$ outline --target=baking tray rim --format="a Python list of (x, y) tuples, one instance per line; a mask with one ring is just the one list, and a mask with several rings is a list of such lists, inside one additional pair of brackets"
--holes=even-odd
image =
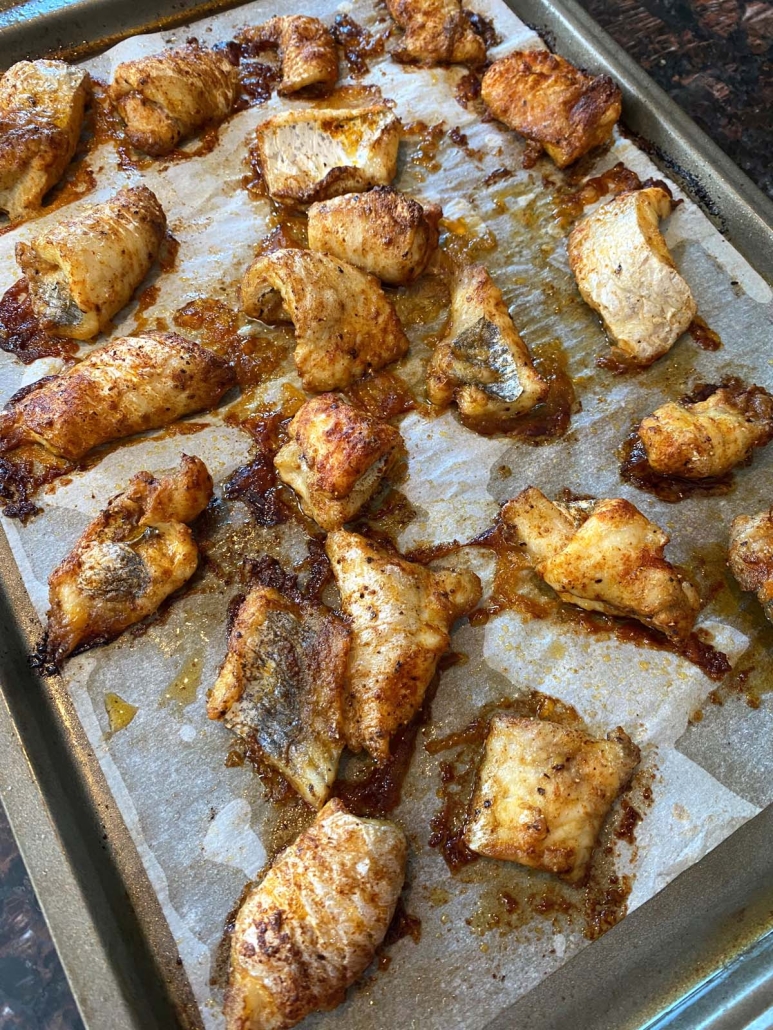
[[(0, 647), (0, 793), (84, 1021), (89, 1030), (150, 1030), (155, 1027), (200, 1026), (175, 947), (131, 837), (110, 800), (109, 790), (60, 680), (39, 680), (25, 662), (42, 630), (3, 538), (0, 542), (1, 615), (7, 628)], [(754, 969), (760, 999), (773, 982), (773, 946), (768, 947), (773, 897), (773, 857), (764, 845), (773, 835), (772, 805), (589, 948), (585, 949), (490, 1023), (491, 1029), (522, 1024), (536, 1030), (570, 1023), (555, 1021), (562, 1005), (572, 1026), (597, 1030), (659, 1025), (678, 1004), (732, 965), (735, 986), (725, 990), (714, 1017), (750, 992), (744, 966)], [(568, 58), (613, 76), (623, 88), (625, 124), (655, 145), (655, 155), (762, 276), (773, 280), (773, 204), (574, 0), (505, 0), (523, 21), (553, 38)], [(170, 3), (171, 13), (159, 20), (144, 17), (151, 9), (141, 0), (128, 11), (121, 0), (90, 0), (59, 4), (21, 22), (0, 10), (0, 54), (20, 59), (20, 40), (36, 56), (70, 45), (97, 52), (100, 38), (108, 47), (124, 36), (176, 26), (240, 4), (230, 2)], [(700, 913), (704, 947), (690, 948), (691, 902)], [(714, 876), (716, 921), (701, 903), (705, 875)], [(635, 993), (621, 989), (634, 954), (641, 961)], [(51, 765), (54, 736), (68, 781)], [(65, 35), (41, 48), (46, 24)], [(723, 895), (722, 883), (730, 869), (734, 888)], [(704, 1014), (701, 1027), (720, 1026)], [(675, 918), (673, 900), (678, 898), (682, 920)], [(83, 824), (80, 802), (91, 808)]]

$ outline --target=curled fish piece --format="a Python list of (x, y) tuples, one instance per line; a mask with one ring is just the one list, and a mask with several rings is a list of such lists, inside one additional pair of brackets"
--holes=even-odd
[(516, 330), (499, 290), (482, 265), (465, 267), (456, 277), (452, 291), (452, 321), (446, 336), (437, 346), (427, 368), (427, 394), (432, 403), (444, 407), (455, 401), (465, 425), (482, 432), (503, 431), (520, 415), (528, 411), (545, 398), (549, 387), (534, 368), (530, 353)]
[(344, 734), (350, 750), (365, 750), (380, 763), (389, 758), (391, 736), (418, 712), (441, 657), (449, 648), (451, 625), (472, 610), (482, 598), (479, 578), (470, 571), (432, 570), (353, 533), (340, 529), (328, 534), (325, 546), (341, 596), (341, 607), (350, 620), (352, 644), (344, 690)]
[(738, 378), (732, 378), (718, 387), (708, 388), (711, 392), (699, 400), (665, 404), (643, 419), (636, 431), (645, 449), (649, 465), (657, 474), (696, 480), (723, 475), (747, 459), (755, 449), (767, 445), (773, 437), (773, 396), (760, 386), (746, 387)]
[(739, 515), (731, 522), (728, 564), (742, 590), (755, 592), (768, 620), (773, 622), (773, 507), (771, 509), (753, 516)]
[(155, 194), (144, 185), (120, 190), (105, 203), (89, 206), (74, 216), (63, 220), (30, 241), (16, 243), (16, 261), (28, 280), (31, 304), (37, 317), (58, 335), (78, 340), (89, 340), (107, 327), (112, 317), (127, 304), (157, 258), (166, 230), (166, 216)]
[(405, 876), (407, 844), (403, 832), (391, 821), (360, 818), (349, 813), (341, 801), (334, 798), (319, 812), (311, 826), (279, 855), (262, 881), (251, 889), (239, 908), (231, 941), (229, 980), (225, 1000), (226, 1030), (288, 1030), (314, 1011), (333, 1009), (343, 1001), (347, 990), (371, 963), (392, 919)]
[(17, 399), (13, 397), (0, 416), (0, 450), (9, 450), (25, 442), (40, 443), (55, 455), (76, 461), (102, 444), (167, 425), (187, 415), (213, 407), (235, 380), (234, 372), (226, 361), (198, 344), (175, 333), (157, 332), (135, 337), (124, 337), (93, 351), (84, 359), (58, 375), (46, 377)]
[(241, 287), (242, 309), (250, 316), (270, 324), (288, 320), (293, 322), (296, 334), (295, 363), (304, 388), (312, 393), (346, 387), (366, 373), (380, 369), (405, 354), (409, 344), (393, 306), (375, 278), (346, 263), (307, 250), (283, 249), (257, 259), (244, 274)]
[(697, 306), (687, 283), (676, 268), (659, 228), (659, 220), (668, 216), (672, 209), (671, 196), (663, 187), (655, 185), (620, 194), (580, 220), (571, 231), (568, 245), (569, 263), (584, 301), (600, 314), (611, 339), (625, 357), (640, 365), (648, 365), (666, 353), (689, 326), (696, 313)]
[(349, 649), (349, 632), (345, 624), (321, 604), (298, 598), (293, 598), (275, 589), (258, 584), (252, 587), (239, 607), (230, 630), (226, 657), (207, 701), (209, 719), (222, 719), (228, 728), (258, 748), (263, 758), (283, 775), (309, 804), (318, 809), (327, 801), (343, 746), (341, 731), (341, 692)]
[(502, 507), (502, 522), (513, 534), (533, 568), (562, 599), (587, 610), (634, 618), (676, 640), (684, 639), (689, 635), (700, 607), (700, 599), (694, 587), (685, 576), (665, 559), (664, 552), (670, 537), (628, 501), (620, 498), (586, 502), (554, 503), (535, 487), (529, 487)]
[(46, 193), (60, 180), (75, 152), (83, 121), (85, 107), (91, 92), (91, 80), (87, 71), (69, 65), (62, 61), (37, 60), (19, 62), (7, 70), (0, 80), (0, 136), (2, 140), (0, 151), (0, 210), (7, 212), (11, 221), (27, 218), (39, 211)]
[(212, 50), (191, 42), (179, 47), (119, 64), (109, 88), (109, 97), (126, 124), (126, 133), (133, 146), (153, 156), (163, 156), (206, 125), (220, 123), (232, 112), (239, 91), (239, 72), (223, 51)]
[(282, 76), (278, 89), (279, 95), (290, 95), (300, 92), (324, 92), (334, 86), (338, 78), (338, 54), (333, 36), (322, 21), (314, 17), (292, 15), (274, 17), (259, 26), (245, 29), (238, 37), (239, 41), (272, 47), (278, 50)]
[(406, 195), (389, 187), (376, 187), (365, 193), (353, 193), (313, 204), (308, 210), (308, 236), (311, 249), (348, 262), (392, 285), (406, 285), (416, 280), (425, 270), (438, 246), (438, 224), (443, 212), (437, 204), (422, 205)]
[(299, 410), (288, 427), (288, 441), (275, 455), (275, 465), (280, 476), (297, 494), (304, 512), (326, 531), (335, 528), (354, 518), (406, 453), (399, 430), (365, 413), (335, 394), (325, 393), (306, 402)]
[(619, 88), (609, 76), (589, 74), (575, 67), (562, 57), (547, 50), (516, 51), (497, 61), (486, 72), (481, 83), (481, 96), (494, 117), (533, 143), (541, 145), (559, 168), (564, 168), (609, 139), (622, 111), (622, 96)]
[(464, 8), (459, 0), (387, 0), (388, 10), (395, 22), (404, 30), (404, 34), (392, 51), (393, 60), (403, 63), (430, 65), (459, 63), (474, 66), (484, 64), (486, 57), (486, 47), (482, 38), (475, 32)]
[(145, 471), (134, 475), (123, 492), (114, 496), (84, 531), (74, 547), (49, 577), (48, 656), (57, 663), (79, 648), (109, 641), (147, 616), (191, 577), (198, 564), (198, 548), (188, 524), (200, 514), (212, 498), (213, 484), (207, 468), (199, 458), (182, 455), (179, 469), (159, 479)]

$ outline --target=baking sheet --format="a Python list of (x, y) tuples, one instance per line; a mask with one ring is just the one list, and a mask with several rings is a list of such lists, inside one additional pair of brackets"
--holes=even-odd
[[(520, 145), (494, 124), (482, 124), (451, 99), (462, 70), (408, 70), (374, 61), (369, 79), (395, 100), (402, 120), (458, 125), (481, 158), (474, 158), (445, 139), (438, 152), (439, 171), (404, 162), (398, 186), (443, 205), (448, 219), (480, 234), (493, 233), (500, 245), (481, 253), (512, 307), (516, 322), (530, 346), (561, 340), (583, 405), (564, 441), (539, 449), (508, 440), (485, 440), (461, 428), (452, 413), (429, 423), (412, 414), (402, 422), (411, 460), (404, 490), (419, 512), (400, 538), (403, 547), (471, 536), (490, 525), (499, 503), (532, 481), (549, 494), (565, 487), (588, 494), (626, 496), (673, 533), (672, 560), (704, 563), (733, 514), (767, 505), (770, 461), (761, 454), (730, 495), (669, 506), (621, 485), (611, 455), (633, 419), (681, 392), (696, 377), (713, 380), (727, 370), (770, 386), (769, 363), (759, 357), (770, 323), (770, 290), (690, 203), (677, 209), (666, 234), (705, 318), (725, 339), (724, 350), (706, 355), (684, 340), (660, 366), (633, 380), (614, 381), (592, 364), (606, 345), (594, 317), (579, 301), (566, 269), (563, 236), (540, 180), (547, 165), (486, 190), (480, 183), (493, 168), (519, 168)], [(170, 922), (207, 1025), (219, 1026), (219, 996), (208, 985), (212, 958), (227, 911), (266, 858), (260, 839), (267, 817), (259, 782), (246, 768), (223, 769), (229, 734), (203, 718), (203, 697), (223, 654), (226, 593), (207, 581), (176, 605), (166, 623), (70, 662), (65, 674), (83, 724)], [(482, 704), (508, 689), (536, 687), (574, 704), (595, 730), (621, 722), (645, 749), (645, 765), (655, 771), (654, 803), (639, 830), (631, 907), (644, 900), (770, 800), (767, 779), (770, 706), (750, 712), (741, 699), (716, 709), (684, 736), (688, 718), (713, 687), (694, 667), (668, 654), (578, 636), (545, 623), (524, 623), (509, 612), (479, 628), (460, 628), (452, 646), (470, 656), (467, 664), (445, 673), (433, 710), (433, 734), (460, 728)], [(576, 927), (557, 932), (540, 920), (505, 935), (482, 933), (477, 915), (492, 885), (527, 874), (481, 861), (455, 883), (426, 843), (428, 818), (436, 810), (437, 761), (419, 746), (397, 818), (409, 831), (414, 848), (407, 907), (424, 922), (421, 944), (405, 939), (393, 947), (391, 969), (372, 978), (341, 1011), (313, 1020), (320, 1025), (389, 1025), (413, 998), (416, 1025), (481, 1025), (585, 943)], [(234, 287), (267, 227), (268, 204), (250, 200), (241, 187), (244, 136), (258, 121), (288, 104), (276, 100), (231, 120), (213, 154), (161, 170), (161, 162), (140, 175), (118, 171), (110, 153), (94, 156), (100, 189), (87, 200), (102, 199), (125, 181), (143, 178), (159, 195), (181, 247), (176, 270), (158, 278), (159, 300), (145, 317), (172, 312), (200, 293), (234, 302)], [(23, 529), (5, 524), (25, 582), (39, 613), (46, 609), (45, 579), (93, 513), (139, 468), (158, 470), (174, 464), (181, 450), (203, 456), (218, 483), (249, 456), (249, 439), (208, 416), (211, 428), (193, 436), (160, 438), (115, 451), (102, 464), (45, 497), (46, 512)], [(760, 629), (759, 613), (728, 590), (704, 616), (721, 648), (737, 658)], [(245, 512), (243, 539), (252, 550), (303, 556), (303, 539), (254, 530)], [(115, 692), (139, 708), (130, 726), (106, 741), (105, 692)], [(118, 60), (159, 49), (158, 37), (129, 40), (89, 65), (105, 76)], [(491, 12), (506, 42), (494, 55), (536, 39), (499, 4)], [(0, 287), (16, 279), (11, 245), (43, 228), (44, 219), (0, 239)], [(261, 4), (214, 18), (200, 38), (224, 39)], [(653, 172), (646, 158), (621, 139), (598, 167), (623, 159), (645, 177)], [(196, 702), (169, 701), (169, 685), (184, 673), (199, 681)], [(3, 398), (21, 385), (20, 366), (2, 354)], [(432, 988), (443, 953), (443, 1012)], [(489, 558), (478, 552), (468, 558), (490, 580)], [(414, 332), (415, 355), (402, 374), (414, 374), (423, 348)], [(24, 370), (24, 383), (51, 369), (47, 363)], [(115, 336), (132, 330), (131, 311), (116, 324)], [(359, 22), (369, 23), (367, 6), (347, 7)], [(325, 5), (317, 13), (326, 18), (345, 8)], [(632, 860), (621, 844), (620, 869)]]

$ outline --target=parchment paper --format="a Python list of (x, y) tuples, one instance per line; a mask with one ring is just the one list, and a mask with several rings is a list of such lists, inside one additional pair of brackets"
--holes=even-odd
[[(530, 483), (552, 495), (563, 488), (602, 497), (626, 496), (673, 535), (668, 555), (707, 580), (718, 577), (730, 518), (770, 505), (772, 448), (738, 473), (736, 490), (724, 497), (693, 498), (671, 506), (621, 483), (614, 453), (632, 422), (700, 380), (711, 381), (731, 372), (771, 388), (771, 290), (688, 199), (671, 217), (665, 233), (678, 265), (693, 289), (701, 314), (725, 343), (717, 353), (702, 352), (687, 337), (648, 373), (616, 379), (596, 368), (594, 358), (608, 348), (597, 319), (580, 300), (567, 267), (564, 229), (557, 220), (541, 176), (560, 178), (549, 162), (521, 171), (522, 144), (498, 124), (482, 122), (452, 98), (463, 69), (413, 69), (374, 60), (364, 82), (379, 85), (404, 121), (460, 127), (473, 154), (444, 137), (434, 172), (411, 161), (411, 144), (403, 145), (398, 187), (443, 205), (449, 224), (497, 241), (478, 256), (492, 271), (529, 346), (561, 341), (582, 407), (564, 440), (540, 448), (506, 438), (485, 439), (463, 428), (452, 411), (433, 421), (411, 412), (401, 426), (409, 451), (409, 475), (402, 488), (419, 513), (399, 538), (402, 548), (472, 537), (490, 525), (502, 502)], [(207, 576), (159, 625), (69, 661), (63, 672), (78, 712), (168, 919), (208, 1030), (222, 1027), (220, 991), (210, 985), (211, 964), (226, 919), (245, 883), (265, 864), (267, 803), (249, 766), (224, 768), (231, 735), (205, 718), (204, 698), (225, 652), (225, 609), (232, 589)], [(601, 735), (620, 723), (642, 747), (644, 768), (653, 775), (653, 802), (637, 832), (637, 845), (617, 847), (617, 869), (635, 876), (628, 908), (641, 904), (771, 800), (771, 698), (753, 712), (741, 697), (707, 708), (702, 722), (688, 728), (689, 715), (702, 706), (713, 685), (696, 667), (671, 654), (595, 637), (546, 621), (527, 621), (509, 611), (476, 628), (461, 624), (451, 645), (470, 659), (445, 673), (433, 707), (432, 736), (462, 728), (485, 702), (533, 687), (571, 703)], [(307, 1021), (317, 1027), (480, 1027), (586, 944), (578, 925), (534, 918), (509, 933), (486, 932), (484, 908), (490, 892), (515, 881), (543, 884), (546, 878), (511, 865), (482, 860), (455, 879), (427, 843), (429, 820), (437, 808), (438, 757), (427, 754), (420, 740), (395, 819), (406, 828), (412, 845), (406, 907), (423, 921), (421, 943), (405, 938), (392, 947), (389, 971), (370, 975), (340, 1009)], [(168, 315), (199, 295), (236, 302), (236, 285), (268, 227), (269, 204), (249, 197), (241, 184), (247, 137), (261, 120), (296, 103), (275, 98), (230, 120), (211, 154), (182, 163), (157, 162), (141, 173), (121, 171), (109, 146), (91, 156), (99, 189), (67, 210), (105, 198), (125, 182), (144, 181), (158, 194), (181, 246), (175, 270), (155, 276), (160, 296), (146, 316)], [(203, 457), (218, 485), (251, 455), (249, 437), (208, 414), (209, 429), (189, 436), (150, 435), (44, 495), (44, 512), (26, 526), (3, 522), (28, 591), (42, 618), (47, 608), (47, 576), (103, 503), (139, 469), (158, 471), (175, 464), (183, 451)], [(299, 13), (297, 0), (269, 4), (253, 3), (173, 33), (131, 39), (86, 64), (104, 80), (117, 63), (195, 35), (212, 43), (276, 13)], [(702, 624), (735, 662), (766, 633), (760, 611), (728, 582), (701, 615)], [(291, 563), (304, 557), (304, 541), (297, 529), (259, 530), (237, 501), (225, 545), (256, 555), (266, 550)], [(542, 45), (498, 0), (475, 0), (469, 6), (493, 18), (504, 41), (490, 54), (494, 59), (517, 47)], [(0, 290), (16, 281), (13, 247), (63, 216), (56, 212), (0, 238)], [(58, 367), (51, 359), (26, 368), (0, 352), (0, 398)], [(644, 178), (661, 173), (629, 142), (619, 136), (593, 173), (622, 160)], [(109, 737), (105, 693), (115, 692), (139, 710), (127, 728)], [(372, 26), (374, 6), (323, 1), (313, 11), (328, 21), (343, 11)], [(446, 561), (471, 565), (491, 588), (492, 555), (473, 548)], [(400, 373), (414, 379), (428, 353), (417, 330), (407, 327), (415, 346)], [(186, 705), (165, 695), (179, 674), (191, 676), (197, 696)], [(131, 307), (117, 319), (113, 337), (131, 332), (136, 317)], [(482, 180), (501, 166), (514, 175), (491, 187)]]

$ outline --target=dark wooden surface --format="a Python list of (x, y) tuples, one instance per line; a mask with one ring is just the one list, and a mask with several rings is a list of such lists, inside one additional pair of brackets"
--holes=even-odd
[[(773, 1), (747, 0), (579, 0), (587, 10), (764, 191), (773, 197)], [(0, 1030), (81, 1030), (82, 1026), (21, 859), (16, 849), (3, 810), (0, 806)]]
[(594, 18), (765, 192), (773, 198), (773, 2), (762, 0), (578, 0)]
[(0, 1030), (82, 1030), (83, 1026), (73, 1001), (61, 966), (21, 858), (16, 847), (3, 809), (0, 804)]

